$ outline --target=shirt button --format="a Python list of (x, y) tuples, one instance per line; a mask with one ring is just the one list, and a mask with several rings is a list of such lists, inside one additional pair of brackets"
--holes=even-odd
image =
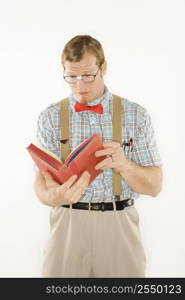
[(91, 116), (90, 118), (90, 122), (92, 125), (95, 124), (95, 120), (94, 117)]

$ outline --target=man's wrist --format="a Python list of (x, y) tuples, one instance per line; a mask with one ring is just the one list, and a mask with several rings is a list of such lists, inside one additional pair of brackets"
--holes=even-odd
[(123, 178), (124, 176), (128, 170), (132, 168), (133, 164), (133, 162), (129, 159), (125, 157), (125, 158), (122, 163), (120, 169), (120, 173)]

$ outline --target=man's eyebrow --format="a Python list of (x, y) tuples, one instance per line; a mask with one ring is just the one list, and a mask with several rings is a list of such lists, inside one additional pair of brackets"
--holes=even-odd
[(95, 71), (85, 71), (80, 73), (82, 74), (77, 75), (76, 72), (70, 71), (65, 71), (64, 69), (64, 73), (68, 75), (69, 76), (75, 76), (86, 75), (91, 74), (89, 75), (94, 74)]

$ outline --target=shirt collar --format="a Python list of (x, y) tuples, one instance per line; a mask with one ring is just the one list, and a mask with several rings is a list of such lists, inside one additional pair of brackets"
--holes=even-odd
[[(109, 113), (110, 111), (110, 100), (112, 97), (112, 96), (107, 87), (105, 85), (104, 88), (104, 92), (102, 96), (96, 99), (88, 104), (90, 106), (100, 104), (104, 105), (103, 106), (103, 113)], [(70, 94), (69, 97), (70, 105), (72, 112), (75, 112), (74, 105), (78, 99), (72, 94)]]

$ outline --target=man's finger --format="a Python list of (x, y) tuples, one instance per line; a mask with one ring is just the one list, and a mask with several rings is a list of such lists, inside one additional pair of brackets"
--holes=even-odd
[(76, 194), (77, 192), (77, 194), (81, 192), (82, 191), (87, 188), (90, 180), (90, 174), (88, 172), (84, 172), (81, 176), (79, 180), (71, 187), (70, 191), (73, 195), (74, 192)]
[(88, 181), (84, 181), (82, 185), (81, 186), (77, 186), (74, 190), (73, 192), (71, 188), (71, 192), (72, 196), (70, 198), (70, 202), (75, 203), (79, 201), (82, 196), (86, 191), (88, 187), (88, 183), (89, 183)]
[(95, 156), (98, 157), (102, 156), (111, 155), (115, 152), (115, 148), (107, 148), (109, 149), (100, 150), (95, 152)]
[(105, 142), (104, 140), (103, 145), (104, 148), (110, 148), (108, 147), (112, 148), (110, 147), (115, 148), (120, 147), (120, 143), (116, 142)]
[(75, 174), (73, 175), (64, 183), (60, 186), (60, 190), (63, 191), (69, 189), (73, 184), (77, 178), (77, 175)]
[(96, 165), (95, 168), (96, 170), (106, 167), (111, 168), (112, 166), (112, 164), (113, 162), (111, 157), (109, 157), (107, 158), (101, 162)]
[(49, 172), (43, 171), (42, 173), (46, 181), (48, 182), (53, 181), (51, 182), (56, 182), (53, 178), (51, 174)]
[(84, 180), (87, 181), (90, 179), (90, 175), (88, 171), (84, 171), (78, 180), (75, 185), (77, 186), (81, 186), (79, 185), (83, 184)]

